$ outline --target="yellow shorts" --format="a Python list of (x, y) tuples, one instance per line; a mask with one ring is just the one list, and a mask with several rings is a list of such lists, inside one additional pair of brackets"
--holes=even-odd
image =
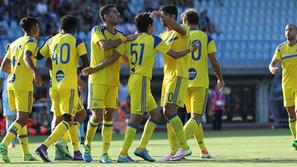
[(296, 106), (297, 104), (297, 91), (292, 90), (292, 88), (287, 88), (283, 87), (283, 94), (284, 106), (287, 107)]
[(131, 113), (134, 114), (143, 115), (145, 111), (146, 112), (149, 112), (157, 108), (157, 105), (155, 100), (151, 92), (151, 88), (150, 81), (147, 77), (141, 75), (133, 74), (134, 75), (130, 75), (128, 83), (128, 90), (130, 95), (131, 101)]
[(208, 90), (207, 88), (199, 87), (189, 87), (187, 88), (186, 97), (186, 103), (185, 101), (187, 111), (188, 113), (192, 113), (201, 115), (205, 112), (208, 96)]
[(73, 89), (52, 89), (50, 92), (50, 94), (52, 102), (52, 108), (51, 108), (54, 113), (54, 115), (58, 117), (64, 115), (64, 114), (68, 114), (74, 117), (77, 111), (77, 105), (79, 101), (78, 92), (77, 90)]
[(28, 112), (30, 113), (32, 109), (33, 101), (33, 93), (32, 91), (18, 90), (8, 90), (9, 106), (11, 111), (13, 111), (15, 110), (19, 112), (19, 111), (24, 112)]
[(113, 108), (117, 108), (118, 89), (118, 87), (117, 86), (113, 86), (98, 84), (89, 83), (88, 88), (88, 109), (94, 109)]
[(163, 106), (167, 103), (174, 104), (180, 107), (184, 107), (186, 95), (186, 91), (188, 86), (188, 80), (184, 78), (177, 76), (175, 77), (168, 78), (166, 79), (164, 78), (162, 86), (161, 101), (161, 106)]

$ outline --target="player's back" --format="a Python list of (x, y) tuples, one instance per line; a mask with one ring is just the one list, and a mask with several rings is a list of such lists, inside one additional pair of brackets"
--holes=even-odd
[[(142, 33), (138, 38), (130, 42), (128, 42), (123, 46), (127, 47), (124, 50), (128, 53), (130, 68), (130, 73), (131, 75), (135, 74), (139, 74), (148, 77), (150, 80), (152, 77), (152, 73), (156, 54), (159, 52), (167, 53), (169, 49), (167, 45), (165, 43), (160, 37), (147, 34), (148, 33)], [(116, 50), (121, 50), (121, 48), (120, 48)]]
[(51, 56), (52, 64), (52, 88), (63, 88), (76, 89), (77, 87), (77, 69), (78, 65), (79, 57), (86, 54), (86, 48), (84, 42), (79, 38), (74, 36), (74, 35), (68, 33), (62, 34), (64, 33), (59, 33), (49, 39), (46, 44), (48, 47), (49, 55)]
[[(167, 54), (164, 58), (164, 77), (180, 76), (181, 77), (189, 79), (188, 78), (188, 73), (187, 71), (190, 59), (190, 57), (189, 56), (185, 56), (176, 60), (168, 55)], [(175, 51), (179, 51), (185, 49), (189, 47), (189, 28), (188, 26), (183, 24), (182, 26), (184, 27), (186, 31), (186, 35), (182, 35), (173, 30), (163, 32), (160, 36), (165, 42), (166, 40), (166, 44), (170, 46), (170, 48), (174, 50)]]
[[(90, 66), (93, 67), (102, 62), (106, 57), (111, 56), (115, 53), (115, 48), (111, 48), (107, 50), (103, 50), (102, 47), (99, 46), (98, 42), (102, 40), (106, 41), (111, 40), (115, 40), (120, 38), (123, 37), (123, 33), (115, 29), (115, 33), (110, 33), (104, 25), (99, 25), (101, 26), (97, 26), (93, 27), (91, 34), (91, 53)], [(120, 62), (121, 61), (117, 60), (115, 62), (107, 66), (101, 70), (89, 76), (89, 82), (92, 83), (108, 85), (115, 86), (119, 86), (119, 80)]]
[(211, 36), (199, 30), (191, 30), (189, 39), (192, 44), (196, 44), (200, 47), (195, 51), (191, 53), (190, 58), (190, 64), (188, 69), (190, 82), (189, 83), (189, 87), (203, 87), (207, 88), (209, 87), (208, 66), (208, 54), (216, 52), (216, 48), (215, 43)]
[[(8, 89), (11, 90), (27, 90), (32, 91), (33, 89), (33, 72), (26, 65), (24, 61), (24, 59), (25, 51), (28, 50), (32, 52), (34, 58), (36, 56), (37, 46), (37, 41), (36, 39), (29, 36), (24, 36), (17, 39), (13, 42), (11, 43), (8, 51), (6, 56), (11, 62), (11, 72), (8, 77)], [(32, 58), (34, 65), (37, 61), (33, 58)]]

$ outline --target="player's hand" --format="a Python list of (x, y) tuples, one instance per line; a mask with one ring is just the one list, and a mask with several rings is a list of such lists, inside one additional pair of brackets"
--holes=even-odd
[(192, 50), (193, 52), (197, 50), (198, 50), (199, 47), (198, 44), (192, 44)]
[(92, 67), (87, 67), (82, 70), (82, 74), (85, 76), (87, 76), (91, 74), (95, 73), (95, 69)]
[(37, 73), (34, 73), (34, 77), (33, 75), (34, 80), (34, 84), (39, 87), (41, 87), (43, 82), (41, 75)]
[(219, 91), (223, 91), (225, 84), (226, 83), (222, 80), (217, 80), (217, 88)]
[(153, 11), (150, 15), (150, 17), (154, 18), (155, 17), (161, 17), (161, 15), (162, 15), (160, 11)]
[(134, 33), (136, 34), (131, 34), (127, 36), (126, 35), (126, 40), (127, 42), (135, 40), (136, 38), (142, 34), (143, 33)]
[(271, 73), (271, 74), (276, 75), (278, 72), (279, 68), (277, 67), (271, 67), (270, 65), (269, 70)]

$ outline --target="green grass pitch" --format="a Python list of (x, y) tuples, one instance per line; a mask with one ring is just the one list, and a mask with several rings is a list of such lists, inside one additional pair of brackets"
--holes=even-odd
[[(57, 161), (50, 163), (44, 163), (40, 161), (36, 162), (22, 162), (22, 154), (19, 145), (14, 148), (9, 148), (9, 153), (12, 163), (10, 164), (5, 164), (0, 161), (0, 166), (17, 166), (22, 167), (26, 166), (35, 167), (39, 166), (54, 167), (64, 167), (68, 166), (72, 167), (97, 166), (120, 166), (125, 167), (129, 166), (142, 167), (147, 167), (151, 166), (158, 167), (169, 166), (184, 167), (188, 166), (195, 167), (228, 167), (233, 166), (244, 167), (248, 166), (253, 167), (271, 167), (278, 166), (283, 167), (292, 166), (296, 166), (297, 162), (297, 151), (292, 150), (290, 146), (291, 140), (289, 129), (282, 129), (280, 130), (250, 130), (234, 131), (212, 132), (205, 132), (205, 141), (210, 153), (214, 158), (202, 161), (199, 157), (198, 147), (193, 139), (189, 140), (189, 144), (191, 147), (193, 152), (191, 157), (186, 160), (178, 162), (159, 162), (151, 163), (141, 160), (133, 155), (133, 149), (137, 146), (141, 134), (139, 132), (130, 150), (130, 155), (139, 163), (131, 164), (121, 164), (115, 163), (106, 165), (98, 163), (99, 155), (100, 151), (101, 151), (99, 139), (100, 138), (98, 132), (92, 148), (93, 160), (91, 163), (87, 163), (75, 161)], [(155, 133), (149, 144), (149, 149), (150, 153), (154, 158), (159, 159), (169, 151), (169, 148), (166, 133)], [(123, 135), (114, 135), (114, 139), (111, 145), (110, 154), (113, 160), (115, 160), (118, 154), (123, 139)], [(30, 137), (30, 148), (32, 153), (39, 144), (43, 141), (45, 137)], [(49, 154), (52, 159), (53, 155), (53, 146), (49, 150)]]

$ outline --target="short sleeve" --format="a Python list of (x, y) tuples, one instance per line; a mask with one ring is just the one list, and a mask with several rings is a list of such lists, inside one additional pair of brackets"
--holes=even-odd
[(92, 37), (92, 41), (95, 43), (97, 43), (102, 40), (106, 40), (105, 33), (105, 29), (107, 29), (103, 26), (101, 26), (99, 27), (97, 26), (93, 28), (91, 33)]
[(274, 60), (281, 60), (281, 51), (280, 50), (281, 46), (278, 46), (276, 49), (274, 54), (273, 57)]
[(158, 52), (162, 53), (164, 55), (168, 54), (167, 53), (170, 49), (170, 48), (161, 38), (157, 36), (153, 36), (154, 40), (154, 44), (153, 48)]
[(216, 51), (216, 46), (215, 42), (210, 35), (207, 35), (207, 39), (208, 37), (207, 42), (207, 50), (208, 54), (215, 53)]
[(28, 41), (26, 42), (25, 47), (25, 54), (28, 50), (29, 51), (33, 54), (34, 58), (36, 56), (37, 46), (37, 40), (31, 37), (30, 37)]
[(119, 45), (116, 49), (116, 51), (122, 55), (125, 55), (127, 52), (127, 43), (123, 43)]
[(51, 38), (47, 40), (44, 45), (43, 44), (39, 50), (39, 53), (44, 57), (50, 57), (49, 47), (49, 43), (51, 39)]
[(78, 56), (82, 56), (87, 54), (87, 50), (86, 47), (85, 42), (82, 41), (77, 47), (77, 50)]

